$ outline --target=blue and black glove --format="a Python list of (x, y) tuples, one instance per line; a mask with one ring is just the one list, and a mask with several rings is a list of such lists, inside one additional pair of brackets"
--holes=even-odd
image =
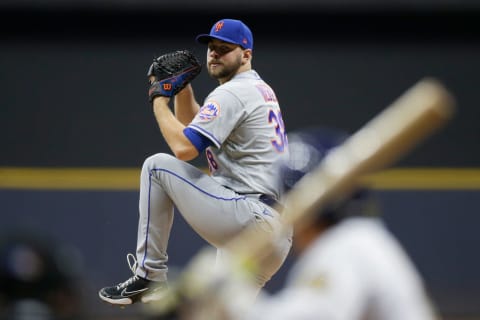
[(148, 93), (150, 102), (153, 102), (154, 97), (161, 96), (171, 97), (175, 95), (196, 77), (200, 72), (202, 67), (198, 60), (193, 53), (187, 50), (178, 50), (178, 51), (167, 53), (159, 57), (154, 58), (153, 62), (150, 66), (147, 73), (148, 77), (154, 76), (155, 80), (150, 83), (150, 87)]

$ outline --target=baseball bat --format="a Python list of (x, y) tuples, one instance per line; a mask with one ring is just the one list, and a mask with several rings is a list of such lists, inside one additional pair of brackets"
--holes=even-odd
[[(349, 196), (363, 175), (391, 166), (428, 137), (445, 125), (455, 113), (455, 100), (449, 91), (435, 78), (423, 78), (346, 140), (343, 144), (332, 150), (314, 170), (304, 176), (284, 197), (284, 208), (281, 215), (283, 227), (277, 235), (281, 235), (292, 225), (299, 227), (309, 221), (313, 214), (328, 204)], [(251, 228), (247, 228), (229, 242), (227, 246), (232, 254), (234, 262), (240, 268), (248, 268), (259, 256), (266, 255), (272, 248), (275, 236), (259, 232)], [(206, 249), (197, 254), (189, 264), (180, 278), (181, 284), (178, 288), (191, 300), (204, 295), (209, 289), (218, 288), (219, 279), (208, 279), (207, 275), (201, 271), (211, 269), (212, 250)]]
[[(296, 185), (284, 198), (284, 208), (281, 216), (285, 227), (307, 223), (312, 213), (316, 212), (327, 204), (349, 196), (361, 176), (380, 170), (392, 165), (398, 161), (417, 145), (443, 126), (452, 118), (455, 110), (455, 102), (452, 94), (435, 78), (424, 78), (417, 83), (352, 135), (341, 145), (331, 151), (315, 169), (298, 181)], [(252, 229), (247, 229), (229, 243), (230, 250), (244, 259), (252, 259), (258, 255), (267, 248), (271, 239), (268, 235), (259, 233)]]

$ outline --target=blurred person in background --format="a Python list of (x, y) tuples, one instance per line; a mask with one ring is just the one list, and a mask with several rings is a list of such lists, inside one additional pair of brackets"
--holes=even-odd
[[(379, 216), (379, 205), (369, 187), (359, 184), (351, 195), (345, 199), (329, 205), (315, 213), (311, 223), (296, 226), (292, 250), (298, 258), (289, 272), (286, 285), (280, 292), (271, 296), (263, 293), (254, 307), (246, 310), (245, 314), (233, 315), (234, 319), (293, 319), (297, 320), (318, 319), (343, 320), (426, 320), (439, 319), (427, 292), (420, 274), (400, 243), (388, 229)], [(335, 128), (317, 127), (294, 132), (289, 136), (290, 160), (281, 166), (281, 175), (286, 191), (290, 190), (307, 173), (317, 166), (328, 153), (348, 138), (348, 133)]]
[(79, 285), (78, 259), (72, 249), (59, 242), (37, 233), (15, 230), (10, 232), (0, 235), (0, 319), (5, 320), (71, 320), (84, 319), (82, 290)]
[[(233, 288), (213, 295), (223, 311), (212, 317), (205, 316), (210, 304), (209, 299), (190, 301), (178, 307), (175, 316), (163, 319), (176, 319), (283, 320), (315, 320), (319, 319), (338, 320), (431, 320), (439, 318), (418, 271), (401, 244), (389, 230), (379, 216), (379, 206), (371, 190), (359, 183), (352, 193), (319, 209), (308, 223), (295, 224), (292, 253), (297, 257), (288, 272), (285, 286), (274, 295), (262, 290), (253, 306), (242, 304), (242, 295), (253, 288), (239, 277), (228, 277), (222, 288)], [(280, 177), (287, 192), (293, 189), (300, 179), (319, 165), (326, 155), (346, 140), (350, 134), (339, 129), (326, 127), (316, 127), (290, 132), (289, 137), (289, 159), (280, 166)], [(226, 296), (224, 292), (234, 293)]]

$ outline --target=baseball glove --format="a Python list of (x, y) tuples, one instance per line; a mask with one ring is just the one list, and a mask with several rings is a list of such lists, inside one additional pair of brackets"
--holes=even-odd
[(149, 91), (149, 101), (152, 102), (155, 96), (162, 96), (171, 97), (175, 95), (196, 77), (201, 72), (201, 65), (196, 57), (189, 50), (180, 50), (168, 53), (155, 58), (154, 59), (147, 73), (147, 77), (154, 76), (155, 80), (151, 83)]

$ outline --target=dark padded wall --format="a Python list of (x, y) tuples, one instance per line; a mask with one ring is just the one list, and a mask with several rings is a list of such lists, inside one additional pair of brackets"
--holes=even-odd
[[(0, 127), (3, 148), (0, 158), (0, 165), (43, 166), (138, 166), (145, 157), (153, 152), (168, 151), (160, 135), (147, 100), (145, 74), (153, 55), (179, 48), (190, 48), (204, 59), (206, 49), (194, 42), (195, 35), (209, 30), (212, 23), (227, 13), (188, 15), (183, 24), (179, 12), (167, 13), (141, 11), (69, 10), (7, 11), (0, 15), (3, 25), (0, 46), (0, 82), (2, 87)], [(454, 93), (458, 101), (459, 111), (453, 122), (447, 128), (408, 157), (402, 164), (412, 166), (477, 166), (480, 162), (480, 149), (475, 147), (480, 139), (480, 110), (477, 106), (477, 75), (480, 70), (480, 21), (474, 13), (458, 12), (367, 12), (317, 12), (244, 14), (239, 16), (251, 25), (255, 35), (254, 66), (275, 89), (282, 105), (287, 128), (291, 130), (306, 125), (323, 124), (341, 126), (351, 131), (356, 130), (421, 78), (427, 76), (437, 77)], [(193, 82), (200, 101), (216, 85), (205, 72)], [(30, 21), (33, 27), (26, 27), (22, 21)]]

